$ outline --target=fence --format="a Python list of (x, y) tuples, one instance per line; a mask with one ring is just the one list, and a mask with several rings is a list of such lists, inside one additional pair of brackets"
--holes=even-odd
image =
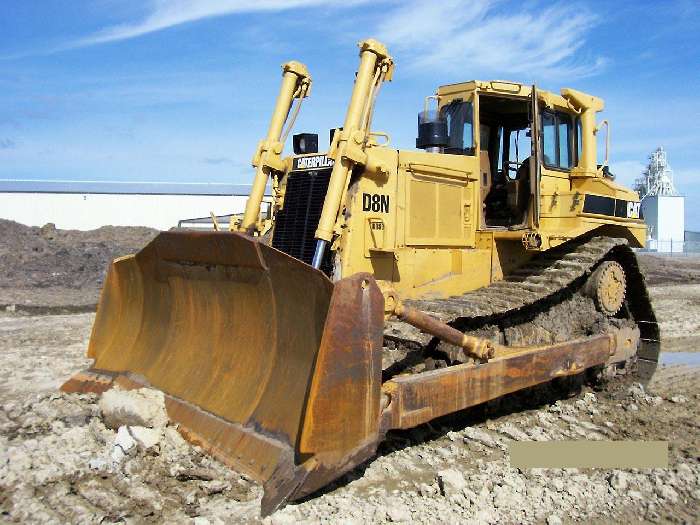
[[(178, 228), (208, 230), (214, 230), (214, 223), (212, 217), (206, 217), (187, 219), (178, 220)], [(235, 214), (228, 214), (226, 215), (220, 215), (216, 216), (217, 223), (222, 230), (228, 230), (231, 217), (235, 217)]]
[(649, 252), (656, 252), (671, 255), (700, 255), (700, 241), (663, 240), (649, 239), (645, 248), (640, 251)]

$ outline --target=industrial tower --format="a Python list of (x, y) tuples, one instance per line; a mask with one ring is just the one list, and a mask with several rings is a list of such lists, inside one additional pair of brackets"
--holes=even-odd
[(659, 147), (650, 155), (648, 164), (641, 177), (635, 181), (635, 189), (640, 193), (642, 214), (648, 227), (647, 249), (661, 252), (682, 252), (684, 245), (684, 197), (679, 194), (674, 185), (673, 178), (673, 172), (668, 163), (667, 154), (663, 147)]

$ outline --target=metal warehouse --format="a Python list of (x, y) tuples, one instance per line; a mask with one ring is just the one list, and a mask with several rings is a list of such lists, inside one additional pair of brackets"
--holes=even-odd
[(242, 213), (251, 186), (221, 183), (207, 183), (68, 181), (1, 180), (0, 185), (0, 218), (11, 220), (31, 226), (41, 226), (50, 222), (63, 229), (89, 230), (107, 225), (122, 226), (145, 226), (165, 230), (178, 225), (181, 220), (209, 217), (212, 212), (218, 216)]

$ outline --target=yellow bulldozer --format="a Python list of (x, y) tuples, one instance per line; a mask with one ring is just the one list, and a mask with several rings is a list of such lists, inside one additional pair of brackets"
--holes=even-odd
[[(167, 412), (186, 438), (263, 484), (262, 514), (312, 493), (373, 456), (388, 430), (409, 428), (534, 385), (585, 373), (633, 373), (643, 382), (652, 376), (659, 355), (659, 328), (632, 248), (643, 246), (646, 234), (637, 194), (615, 182), (608, 168), (608, 123), (595, 120), (604, 101), (571, 88), (557, 94), (511, 81), (472, 81), (442, 86), (426, 99), (419, 114), (416, 150), (394, 150), (387, 134), (370, 129), (375, 103), (382, 84), (392, 78), (394, 63), (385, 46), (371, 38), (360, 43), (360, 61), (343, 126), (333, 130), (328, 152), (318, 152), (318, 135), (294, 134), (294, 155), (281, 155), (302, 101), (310, 94), (311, 79), (305, 65), (292, 61), (283, 66), (282, 84), (266, 138), (260, 142), (254, 155), (255, 179), (238, 231), (164, 231), (137, 254), (118, 258), (108, 270), (88, 350), (94, 366), (68, 380), (63, 390), (101, 392), (109, 388), (153, 387), (165, 392)], [(261, 202), (268, 186), (273, 200), (270, 213), (260, 214)], [(598, 136), (605, 131), (605, 159), (598, 164)]]

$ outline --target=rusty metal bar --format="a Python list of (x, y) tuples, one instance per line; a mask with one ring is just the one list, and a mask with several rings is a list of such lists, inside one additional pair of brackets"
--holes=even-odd
[(476, 365), (471, 364), (459, 365), (414, 375), (398, 376), (383, 384), (382, 391), (390, 399), (382, 415), (382, 431), (410, 428), (444, 415), (464, 409), (537, 384), (549, 381), (553, 378), (577, 374), (589, 367), (605, 363), (615, 350), (615, 340), (611, 335), (605, 334), (589, 338), (537, 348), (529, 352), (493, 359), (487, 363)]
[(462, 347), (467, 355), (483, 361), (493, 358), (495, 354), (495, 344), (488, 340), (467, 335), (439, 320), (427, 314), (412, 307), (407, 306), (399, 301), (394, 308), (393, 313), (401, 320), (452, 345)]

